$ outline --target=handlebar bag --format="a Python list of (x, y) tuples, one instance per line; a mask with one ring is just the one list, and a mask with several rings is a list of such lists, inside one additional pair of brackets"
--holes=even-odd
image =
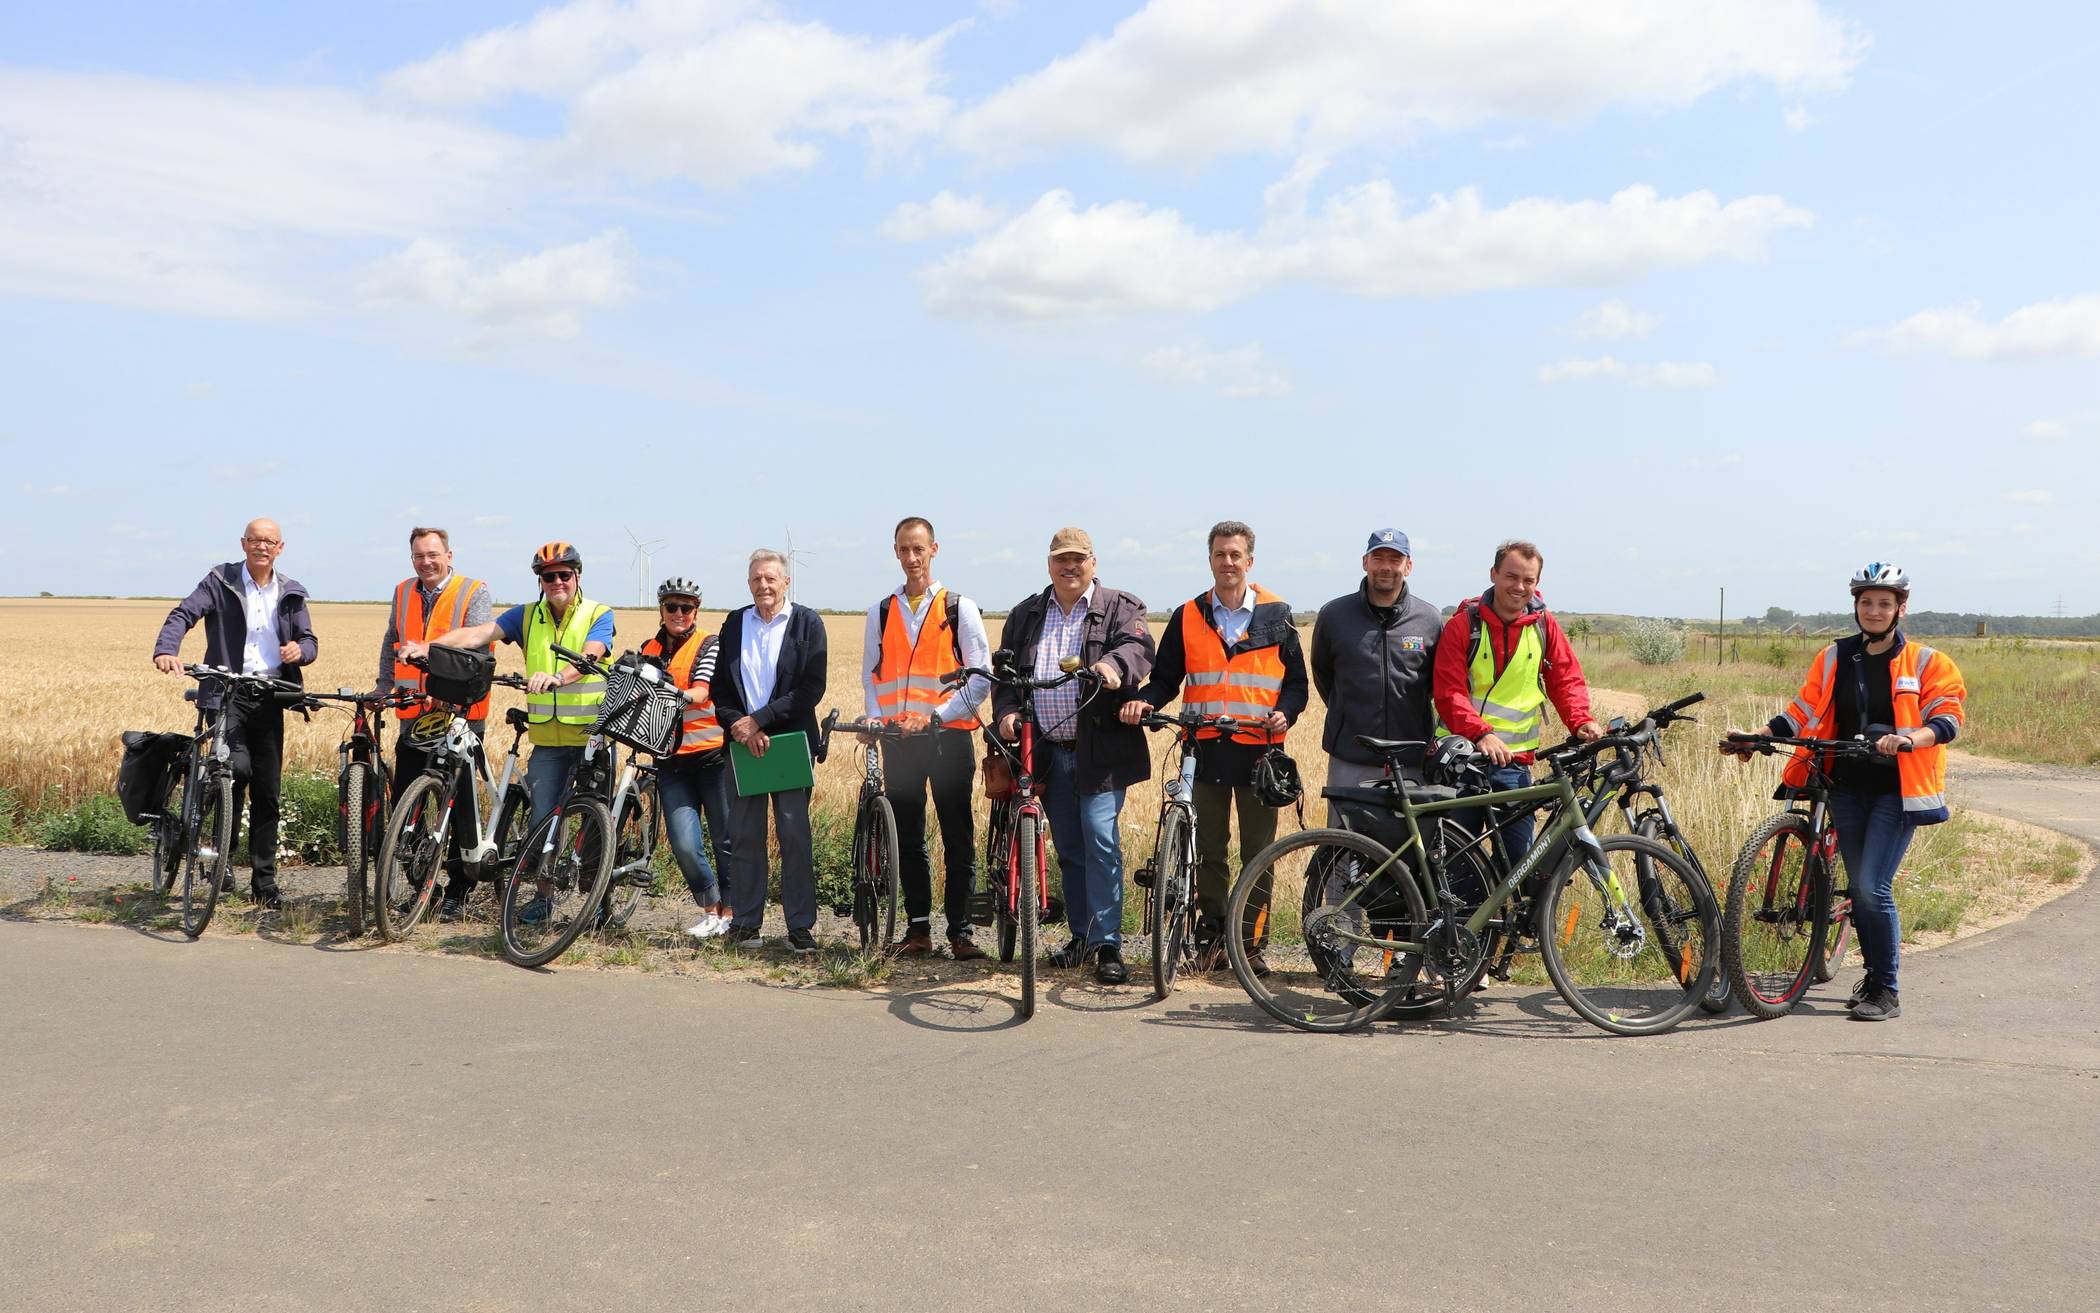
[(461, 706), (471, 706), (489, 695), (495, 671), (495, 658), (491, 652), (432, 645), (427, 652), (427, 673), (423, 689), (429, 696), (439, 701)]
[(995, 802), (1008, 800), (1016, 794), (1017, 784), (1011, 765), (1005, 754), (996, 748), (988, 746), (983, 761), (983, 786), (985, 798)]
[(182, 752), (189, 742), (189, 735), (178, 732), (128, 731), (122, 734), (123, 752), (117, 776), (117, 792), (127, 820), (133, 824), (141, 824), (158, 815), (168, 796)]

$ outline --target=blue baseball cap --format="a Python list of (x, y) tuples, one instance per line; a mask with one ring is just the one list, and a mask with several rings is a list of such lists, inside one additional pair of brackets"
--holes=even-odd
[(1409, 541), (1405, 533), (1393, 528), (1382, 528), (1370, 534), (1365, 550), (1366, 554), (1380, 550), (1388, 550), (1395, 551), (1404, 556), (1411, 556)]

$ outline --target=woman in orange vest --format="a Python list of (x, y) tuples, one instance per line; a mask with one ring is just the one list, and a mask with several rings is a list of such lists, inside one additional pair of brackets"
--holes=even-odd
[[(1906, 613), (1911, 581), (1900, 566), (1876, 561), (1856, 571), (1849, 582), (1860, 632), (1824, 648), (1813, 661), (1796, 699), (1769, 723), (1770, 734), (1808, 738), (1871, 737), (1885, 760), (1840, 759), (1833, 764), (1829, 809), (1851, 888), (1851, 909), (1867, 971), (1850, 999), (1854, 1019), (1879, 1022), (1901, 1015), (1897, 984), (1900, 930), (1892, 883), (1916, 826), (1944, 822), (1949, 816), (1944, 790), (1945, 748), (1965, 723), (1965, 685), (1949, 655), (1908, 641), (1898, 626)], [(1810, 752), (1802, 748), (1789, 763), (1783, 780), (1794, 788), (1808, 782)], [(1747, 757), (1748, 749), (1723, 741), (1722, 752)]]
[[(716, 717), (711, 691), (718, 648), (717, 637), (701, 631), (697, 615), (702, 597), (698, 586), (676, 575), (659, 585), (660, 627), (656, 635), (641, 646), (642, 654), (659, 659), (675, 685), (684, 693), (686, 705), (681, 742), (675, 754), (659, 761), (658, 787), (671, 848), (702, 916), (686, 933), (701, 940), (719, 937), (729, 929), (731, 910), (718, 877), (728, 869), (731, 847), (726, 736)], [(712, 836), (714, 861), (709, 860), (707, 837)], [(704, 812), (707, 835), (701, 830)]]

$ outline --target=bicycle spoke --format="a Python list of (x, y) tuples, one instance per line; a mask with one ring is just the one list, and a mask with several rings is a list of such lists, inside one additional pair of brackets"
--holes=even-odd
[(1694, 868), (1675, 852), (1650, 841), (1625, 834), (1603, 839), (1603, 870), (1572, 851), (1550, 884), (1539, 920), (1542, 953), (1556, 988), (1580, 1016), (1605, 1029), (1625, 1034), (1648, 1033), (1672, 1027), (1705, 996), (1720, 965), (1716, 953), (1720, 916), (1711, 891)]
[(1808, 987), (1817, 957), (1817, 940), (1824, 929), (1812, 901), (1815, 869), (1811, 833), (1806, 818), (1784, 813), (1763, 823), (1747, 842), (1731, 873), (1724, 932), (1724, 950), (1732, 987), (1747, 1008), (1760, 1017), (1776, 1017), (1791, 1009)]
[(593, 799), (572, 799), (562, 811), (542, 822), (526, 843), (525, 851), (504, 892), (501, 923), (505, 956), (522, 965), (539, 966), (559, 955), (585, 926), (609, 883), (613, 854), (610, 816), (603, 803)]

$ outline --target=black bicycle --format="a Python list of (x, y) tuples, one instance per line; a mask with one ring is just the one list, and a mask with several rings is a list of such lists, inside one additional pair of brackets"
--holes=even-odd
[(851, 733), (862, 739), (863, 773), (851, 845), (851, 905), (849, 910), (863, 950), (887, 951), (893, 942), (898, 898), (899, 836), (892, 808), (886, 797), (880, 740), (897, 741), (905, 736), (898, 726), (871, 720), (840, 721), (840, 712), (834, 708), (820, 725), (820, 743), (826, 752), (834, 733)]
[(420, 695), (408, 689), (379, 693), (340, 688), (335, 693), (309, 692), (306, 696), (309, 704), (342, 703), (350, 710), (350, 720), (338, 745), (337, 840), (345, 868), (345, 908), (352, 936), (363, 934), (377, 879), (376, 860), (385, 835), (393, 776), (382, 751), (387, 711), (420, 703)]
[(1133, 873), (1133, 883), (1147, 891), (1144, 922), (1151, 939), (1151, 966), (1155, 998), (1165, 1000), (1182, 965), (1196, 966), (1197, 948), (1190, 933), (1195, 897), (1196, 860), (1195, 831), (1197, 817), (1194, 796), (1198, 731), (1214, 729), (1230, 735), (1241, 723), (1236, 717), (1207, 715), (1184, 708), (1178, 715), (1147, 714), (1138, 723), (1144, 728), (1175, 732), (1178, 769), (1165, 780), (1153, 855)]

